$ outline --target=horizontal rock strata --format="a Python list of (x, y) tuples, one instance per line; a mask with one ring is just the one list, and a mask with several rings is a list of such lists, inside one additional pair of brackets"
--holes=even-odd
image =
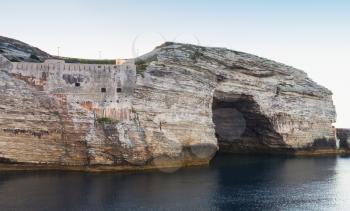
[[(335, 137), (332, 127), (336, 115), (330, 91), (314, 82), (301, 70), (249, 54), (221, 48), (211, 48), (175, 43), (166, 43), (145, 55), (135, 59), (137, 74), (129, 93), (122, 98), (128, 101), (124, 104), (128, 117), (117, 121), (102, 122), (96, 119), (96, 111), (102, 112), (97, 105), (104, 105), (94, 103), (94, 110), (91, 102), (78, 103), (66, 94), (53, 93), (46, 89), (50, 77), (35, 78), (11, 74), (11, 62), (1, 56), (0, 66), (0, 162), (19, 165), (57, 166), (116, 169), (160, 168), (204, 164), (208, 163), (217, 151), (236, 153), (276, 153), (289, 154), (327, 152), (336, 152)], [(112, 104), (116, 110), (119, 104)]]

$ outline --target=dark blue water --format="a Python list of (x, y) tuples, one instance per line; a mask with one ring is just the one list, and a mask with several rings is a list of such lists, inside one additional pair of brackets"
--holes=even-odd
[(158, 209), (163, 210), (350, 210), (350, 158), (300, 158), (220, 156), (215, 158), (209, 167), (181, 169), (172, 173), (165, 173), (160, 171), (131, 173), (93, 173), (71, 172), (0, 172), (0, 210), (125, 210), (129, 209), (150, 210)]

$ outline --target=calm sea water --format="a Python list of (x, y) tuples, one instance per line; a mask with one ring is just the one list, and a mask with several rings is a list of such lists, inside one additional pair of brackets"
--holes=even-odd
[(242, 157), (222, 155), (216, 157), (209, 167), (201, 167), (181, 169), (172, 173), (167, 173), (159, 171), (151, 172), (125, 173), (93, 173), (71, 172), (0, 172), (0, 210), (130, 210), (237, 210), (350, 210), (350, 158), (292, 158), (270, 157)]

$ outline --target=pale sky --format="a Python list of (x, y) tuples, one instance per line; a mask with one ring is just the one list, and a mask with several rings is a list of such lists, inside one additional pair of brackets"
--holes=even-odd
[(301, 69), (308, 73), (313, 80), (332, 90), (334, 94), (333, 98), (337, 109), (338, 116), (337, 127), (350, 127), (350, 97), (348, 85), (350, 67), (350, 1), (332, 0), (327, 1), (323, 0), (235, 0), (192, 0), (151, 0), (147, 1), (137, 0), (121, 1), (113, 0), (62, 0), (58, 1), (42, 0), (21, 1), (7, 0), (0, 0), (0, 35), (17, 39), (38, 47), (47, 52), (56, 55), (58, 45), (60, 49), (60, 55), (64, 56), (84, 58), (99, 58), (99, 51), (102, 58), (124, 58), (133, 57), (151, 50), (156, 46), (166, 41), (173, 41), (228, 48), (254, 54), (281, 62)]

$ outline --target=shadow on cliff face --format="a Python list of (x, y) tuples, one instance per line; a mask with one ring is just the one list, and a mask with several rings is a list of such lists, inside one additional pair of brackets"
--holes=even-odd
[(213, 121), (215, 125), (216, 136), (219, 144), (219, 152), (242, 153), (273, 153), (288, 149), (282, 139), (282, 136), (275, 131), (269, 119), (260, 112), (259, 105), (254, 100), (252, 96), (226, 93), (216, 91), (214, 94), (213, 105), (212, 107), (213, 111)]
[(336, 128), (336, 133), (339, 140), (339, 146), (341, 149), (350, 150), (350, 129), (342, 129), (338, 128), (337, 130)]

